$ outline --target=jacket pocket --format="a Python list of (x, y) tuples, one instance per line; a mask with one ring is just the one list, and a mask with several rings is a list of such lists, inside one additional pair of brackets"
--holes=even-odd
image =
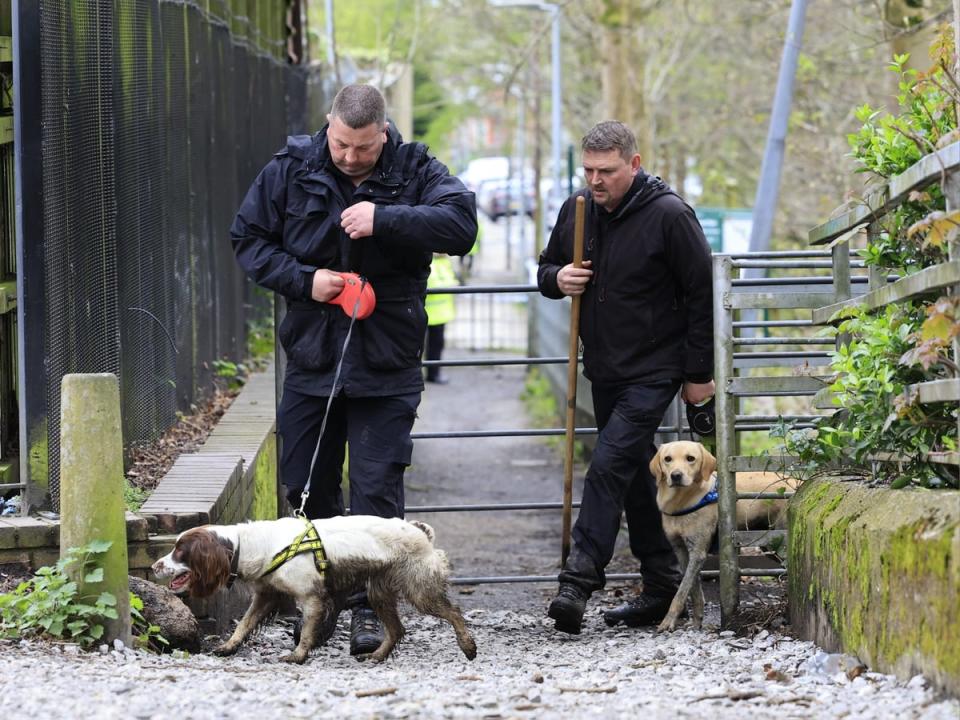
[(405, 299), (389, 300), (378, 300), (375, 310), (370, 317), (363, 321), (363, 335), (364, 355), (371, 369), (392, 370), (411, 368), (419, 364), (428, 319), (421, 298), (414, 297)]
[(304, 309), (298, 308), (289, 308), (278, 329), (279, 340), (289, 360), (299, 367), (310, 370), (323, 371), (330, 369), (334, 362), (336, 354), (333, 339), (332, 324), (329, 307), (322, 306), (317, 308)]

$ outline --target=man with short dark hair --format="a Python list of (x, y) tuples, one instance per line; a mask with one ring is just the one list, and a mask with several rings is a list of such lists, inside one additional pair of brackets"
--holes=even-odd
[[(278, 430), (282, 443), (279, 471), (291, 505), (298, 509), (315, 450), (316, 458), (304, 511), (308, 518), (326, 518), (345, 513), (340, 477), (346, 450), (349, 446), (350, 513), (389, 517), (404, 517), (403, 475), (412, 455), (411, 431), (423, 388), (420, 358), (427, 325), (424, 298), (433, 252), (461, 255), (469, 251), (478, 230), (474, 195), (419, 143), (405, 143), (386, 121), (384, 97), (373, 85), (349, 85), (336, 94), (326, 126), (313, 136), (296, 136), (265, 166), (243, 200), (230, 232), (238, 261), (253, 281), (284, 296), (287, 312), (277, 332), (288, 361), (278, 413)], [(376, 308), (368, 318), (356, 321), (349, 344), (344, 345), (352, 320), (332, 301), (344, 288), (343, 270), (365, 276), (376, 294)], [(382, 640), (382, 629), (363, 592), (352, 595), (351, 654), (372, 653)], [(323, 629), (323, 642), (335, 629), (336, 613)], [(339, 380), (333, 386), (341, 350), (344, 354)], [(330, 396), (334, 395), (321, 438), (321, 428)]]
[[(559, 576), (559, 592), (547, 611), (559, 631), (579, 634), (588, 598), (605, 584), (604, 570), (612, 557), (622, 512), (626, 511), (631, 551), (640, 560), (644, 591), (633, 600), (604, 614), (608, 624), (646, 625), (658, 623), (666, 613), (680, 579), (676, 557), (663, 531), (649, 464), (655, 453), (654, 436), (666, 409), (680, 389), (684, 400), (695, 405), (714, 395), (711, 252), (693, 210), (660, 179), (644, 173), (633, 133), (622, 122), (608, 121), (595, 125), (582, 140), (582, 160), (587, 186), (566, 201), (539, 262), (538, 286), (545, 297), (582, 296), (580, 335), (583, 347), (583, 373), (591, 382), (595, 415), (599, 434), (586, 477), (582, 502), (573, 533), (571, 552)], [(586, 199), (583, 268), (572, 265), (575, 205), (577, 195)]]

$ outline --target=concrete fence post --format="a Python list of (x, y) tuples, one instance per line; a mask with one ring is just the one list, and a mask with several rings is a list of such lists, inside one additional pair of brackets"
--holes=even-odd
[(112, 545), (103, 557), (103, 582), (84, 584), (82, 576), (76, 577), (83, 595), (109, 592), (117, 598), (118, 620), (105, 620), (104, 640), (109, 643), (118, 638), (130, 646), (131, 626), (128, 583), (128, 556), (126, 532), (119, 385), (115, 374), (68, 374), (63, 377), (61, 387), (61, 444), (60, 459), (61, 523), (60, 539), (61, 557), (69, 548), (83, 546), (94, 540), (112, 541)]

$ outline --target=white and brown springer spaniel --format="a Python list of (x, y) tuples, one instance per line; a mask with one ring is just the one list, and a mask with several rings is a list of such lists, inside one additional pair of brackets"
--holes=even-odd
[(370, 604), (384, 624), (385, 636), (381, 645), (368, 657), (377, 662), (385, 659), (405, 633), (397, 611), (397, 602), (402, 596), (421, 612), (441, 618), (453, 626), (459, 646), (468, 659), (475, 659), (476, 645), (459, 610), (447, 597), (449, 566), (445, 553), (433, 546), (434, 530), (425, 523), (368, 516), (342, 516), (312, 521), (323, 543), (329, 565), (323, 574), (318, 571), (312, 551), (297, 555), (264, 576), (276, 554), (285, 550), (305, 531), (305, 522), (297, 517), (227, 526), (210, 525), (188, 530), (179, 535), (172, 551), (151, 566), (158, 578), (170, 580), (169, 587), (177, 593), (203, 598), (226, 586), (234, 575), (252, 586), (254, 595), (250, 606), (229, 639), (213, 651), (218, 654), (231, 655), (276, 606), (279, 595), (292, 595), (303, 612), (303, 626), (298, 646), (283, 660), (303, 664), (314, 644), (318, 629), (328, 614), (343, 606), (346, 595), (366, 587)]

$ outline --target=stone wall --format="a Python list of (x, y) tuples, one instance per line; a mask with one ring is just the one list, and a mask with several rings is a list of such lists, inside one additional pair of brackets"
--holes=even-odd
[(858, 483), (820, 480), (805, 482), (791, 503), (789, 513), (789, 589), (791, 622), (798, 634), (830, 650), (854, 653), (871, 668), (906, 678), (921, 673), (939, 687), (955, 695), (960, 693), (960, 492), (913, 489), (870, 489)]

